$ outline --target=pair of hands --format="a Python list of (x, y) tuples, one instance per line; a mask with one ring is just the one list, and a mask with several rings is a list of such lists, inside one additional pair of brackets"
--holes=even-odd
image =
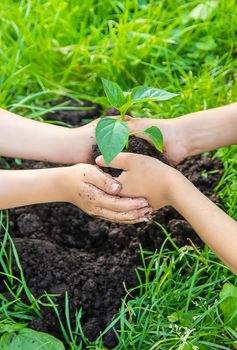
[[(168, 192), (169, 184), (169, 179), (175, 170), (155, 159), (145, 156), (127, 153), (121, 153), (111, 162), (110, 167), (124, 170), (117, 180), (101, 171), (99, 167), (105, 167), (103, 157), (99, 157), (95, 160), (98, 166), (94, 165), (81, 163), (68, 168), (67, 182), (68, 184), (68, 201), (76, 205), (89, 214), (111, 221), (127, 224), (137, 223), (149, 220), (153, 211), (169, 204)], [(166, 155), (171, 162), (177, 163), (185, 157), (185, 146), (179, 143), (182, 138), (179, 139), (178, 130), (173, 123), (168, 120), (132, 119), (128, 119), (130, 131), (142, 131), (156, 122), (158, 127), (162, 130), (165, 142), (164, 146)], [(92, 151), (91, 144), (95, 143), (95, 129), (97, 120), (87, 125), (73, 131), (78, 134), (83, 130), (85, 146), (85, 152), (89, 163), (92, 156)], [(158, 193), (154, 193), (154, 184), (158, 182), (160, 189)]]

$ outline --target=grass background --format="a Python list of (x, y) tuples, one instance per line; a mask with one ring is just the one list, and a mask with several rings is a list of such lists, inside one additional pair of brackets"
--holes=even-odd
[[(21, 0), (2, 0), (0, 6), (0, 106), (30, 118), (39, 119), (51, 111), (50, 101), (61, 98), (66, 95), (76, 99), (88, 99), (99, 102), (106, 108), (106, 100), (103, 96), (100, 77), (116, 80), (125, 89), (141, 84), (164, 88), (173, 92), (177, 92), (181, 95), (173, 101), (159, 104), (151, 103), (133, 111), (136, 116), (148, 116), (164, 118), (176, 117), (188, 113), (232, 103), (237, 100), (236, 70), (237, 62), (237, 4), (235, 0), (188, 1), (184, 0), (129, 0), (125, 1), (103, 0), (71, 0), (67, 1)], [(183, 279), (180, 280), (180, 263), (173, 261), (181, 254), (174, 247), (174, 251), (153, 255), (153, 271), (157, 260), (162, 259), (161, 269), (156, 271), (155, 282), (150, 281), (148, 276), (145, 286), (138, 286), (141, 290), (140, 298), (123, 304), (120, 316), (124, 321), (118, 349), (223, 349), (234, 348), (234, 342), (237, 338), (236, 331), (224, 324), (218, 310), (219, 291), (225, 282), (230, 280), (233, 284), (237, 285), (236, 279), (214, 256), (207, 248), (203, 253), (195, 250), (185, 254), (185, 262), (182, 266)], [(217, 151), (215, 155), (221, 159), (225, 168), (225, 174), (216, 190), (222, 198), (224, 207), (231, 216), (237, 219), (237, 145)], [(168, 310), (194, 312), (194, 316), (185, 321), (176, 315), (176, 321), (172, 322), (167, 318), (171, 314), (159, 309), (161, 302)], [(208, 313), (210, 307), (209, 320), (203, 317), (198, 325), (192, 318)], [(96, 346), (87, 342), (87, 348), (102, 349), (102, 343), (99, 339)], [(162, 270), (165, 277), (158, 293), (155, 287), (158, 281), (163, 281)], [(79, 349), (83, 345), (71, 344), (71, 349)], [(124, 314), (129, 315), (126, 321)], [(194, 301), (200, 305), (195, 307)]]

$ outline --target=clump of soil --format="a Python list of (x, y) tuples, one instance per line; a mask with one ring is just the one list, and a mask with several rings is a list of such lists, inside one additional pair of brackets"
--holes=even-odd
[[(141, 154), (156, 158), (167, 164), (169, 164), (168, 160), (163, 154), (159, 152), (145, 140), (139, 138), (134, 136), (133, 136), (129, 138), (129, 144), (128, 148), (124, 149), (123, 152), (128, 152), (137, 154)], [(114, 177), (118, 177), (121, 174), (122, 170), (109, 168), (105, 167), (104, 169), (103, 167), (103, 171), (109, 174)], [(95, 160), (97, 156), (101, 155), (101, 153), (97, 145), (93, 145), (93, 159)]]
[[(33, 293), (38, 297), (45, 290), (49, 293), (63, 293), (57, 300), (63, 318), (64, 298), (63, 294), (67, 290), (69, 294), (72, 319), (76, 309), (83, 308), (83, 316), (82, 321), (85, 334), (91, 340), (95, 339), (104, 328), (110, 323), (113, 316), (119, 309), (122, 297), (126, 294), (124, 286), (129, 289), (137, 284), (135, 269), (140, 263), (139, 243), (146, 250), (160, 249), (165, 237), (161, 229), (152, 223), (132, 225), (119, 225), (88, 216), (75, 206), (65, 203), (51, 203), (13, 209), (9, 211), (10, 223), (10, 232), (15, 242), (25, 274), (27, 282)], [(220, 200), (212, 192), (222, 174), (222, 166), (218, 160), (214, 160), (209, 157), (202, 157), (198, 156), (186, 160), (181, 164), (177, 168), (207, 196), (218, 205)], [(177, 245), (182, 246), (188, 244), (190, 239), (201, 247), (202, 243), (189, 224), (172, 207), (165, 207), (156, 213), (154, 219), (164, 226), (171, 234)], [(34, 321), (30, 324), (33, 328), (51, 333), (61, 338), (59, 326), (53, 310), (45, 308), (43, 312), (43, 319)], [(55, 113), (52, 118), (60, 121), (69, 122), (75, 126), (81, 124), (81, 112), (77, 111), (71, 118), (71, 111)], [(17, 165), (14, 161), (7, 159), (12, 168), (19, 169), (37, 168), (56, 165), (30, 161), (23, 161), (22, 165)], [(112, 331), (107, 333), (104, 339), (106, 345), (111, 348), (118, 342), (115, 335)], [(142, 141), (143, 145), (149, 149), (149, 155), (155, 155), (156, 151), (148, 144)], [(134, 138), (131, 143), (138, 151), (141, 144)], [(85, 110), (82, 117), (86, 119)]]

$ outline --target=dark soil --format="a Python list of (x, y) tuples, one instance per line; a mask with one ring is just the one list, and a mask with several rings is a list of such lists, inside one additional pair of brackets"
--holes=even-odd
[[(137, 284), (137, 279), (134, 270), (140, 264), (139, 243), (145, 250), (152, 250), (159, 249), (165, 238), (164, 234), (161, 229), (152, 223), (132, 225), (119, 225), (90, 217), (74, 206), (66, 203), (54, 203), (43, 205), (37, 205), (13, 209), (9, 211), (10, 221), (10, 232), (15, 242), (29, 287), (37, 297), (45, 290), (49, 293), (63, 293), (56, 299), (62, 313), (64, 303), (63, 292), (69, 291), (71, 312), (73, 316), (76, 308), (83, 307), (83, 328), (86, 336), (93, 341), (110, 322), (113, 316), (119, 309), (122, 297), (126, 294), (124, 284), (129, 288)], [(209, 157), (192, 157), (176, 167), (205, 194), (215, 203), (219, 204), (218, 197), (211, 192), (217, 184), (222, 173), (222, 167), (218, 160), (213, 160)], [(202, 247), (202, 243), (189, 224), (171, 207), (165, 207), (157, 212), (154, 219), (167, 228), (176, 244), (180, 246), (189, 244), (190, 240)], [(43, 319), (32, 321), (30, 326), (36, 329), (48, 332), (61, 338), (58, 323), (53, 311), (46, 308), (43, 312)], [(82, 118), (80, 111), (72, 112), (68, 111), (50, 115), (50, 119), (68, 122), (75, 126), (80, 124)], [(30, 161), (23, 161), (22, 165), (17, 165), (14, 161), (7, 159), (11, 167), (18, 169), (39, 168), (53, 165)], [(104, 339), (106, 346), (113, 347), (116, 343), (116, 335), (112, 332), (108, 332)], [(157, 153), (151, 147), (149, 155), (153, 156)], [(98, 116), (100, 109), (96, 106), (94, 116)], [(6, 166), (6, 162), (1, 162), (0, 167)], [(83, 118), (88, 117), (83, 110)], [(138, 147), (136, 139), (134, 143)]]
[[(156, 158), (167, 164), (169, 164), (168, 160), (167, 159), (163, 154), (159, 152), (153, 147), (145, 140), (144, 140), (133, 136), (129, 138), (129, 147), (122, 152), (128, 152), (137, 154), (141, 154)], [(103, 171), (109, 174), (114, 177), (118, 177), (121, 173), (123, 171), (118, 169), (106, 168), (107, 167), (103, 168)], [(101, 153), (97, 145), (93, 145), (93, 159), (96, 159), (97, 156), (101, 155)]]

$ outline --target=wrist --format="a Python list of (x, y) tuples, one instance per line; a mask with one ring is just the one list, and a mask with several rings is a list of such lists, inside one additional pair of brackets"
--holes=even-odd
[(187, 192), (187, 187), (186, 189), (187, 184), (189, 181), (177, 170), (173, 168), (170, 168), (169, 174), (166, 175), (168, 185), (167, 186), (166, 199), (167, 197), (167, 204), (165, 205), (169, 205), (173, 207), (178, 211), (179, 211), (180, 205), (180, 200), (181, 202), (183, 197)]
[(173, 169), (174, 173), (172, 174), (172, 178), (170, 182), (169, 191), (169, 205), (176, 209), (180, 214), (184, 216), (184, 212), (185, 208), (186, 207), (190, 205), (189, 199), (190, 200), (192, 201), (193, 191), (195, 188), (193, 184), (182, 174), (177, 170)]
[(60, 168), (43, 169), (38, 171), (42, 171), (42, 174), (39, 174), (41, 178), (39, 189), (42, 194), (42, 197), (46, 199), (42, 202), (69, 202), (69, 194), (68, 183), (70, 176), (70, 167), (58, 167)]
[[(157, 125), (161, 130), (163, 134), (164, 140), (164, 151), (170, 161), (175, 164), (179, 163), (189, 156), (188, 135), (186, 134), (186, 130), (182, 122), (181, 118), (174, 118), (170, 119), (157, 121)], [(162, 122), (162, 124), (159, 123)]]
[(210, 130), (208, 126), (203, 120), (203, 122), (199, 122), (199, 120), (198, 115), (202, 112), (195, 112), (197, 113), (192, 113), (178, 118), (177, 117), (179, 126), (182, 131), (182, 134), (185, 141), (187, 158), (189, 156), (191, 156), (196, 155), (202, 153), (204, 151), (203, 146), (203, 141), (205, 145), (205, 140), (207, 140), (210, 136)]
[(67, 164), (88, 163), (92, 163), (92, 145), (96, 144), (95, 135), (95, 129), (96, 123), (92, 122), (84, 126), (76, 128), (69, 129), (69, 132), (67, 138), (67, 143), (64, 154), (64, 163)]
[(58, 168), (57, 167), (57, 172), (55, 175), (55, 179), (54, 183), (55, 185), (55, 189), (57, 193), (57, 196), (60, 197), (60, 201), (71, 203), (72, 203), (74, 194), (73, 191), (74, 185), (73, 187), (72, 182), (73, 180), (80, 181), (76, 175), (74, 171), (74, 165), (70, 166), (69, 166)]
[(143, 118), (135, 119), (129, 118), (129, 129), (131, 133), (136, 133), (139, 137), (143, 137), (149, 141), (149, 138), (143, 136), (143, 131), (150, 126), (155, 126), (159, 128), (163, 134), (164, 142), (164, 152), (170, 162), (175, 164), (180, 162), (188, 156), (188, 139), (186, 134), (186, 130), (181, 120), (179, 120), (183, 118), (163, 119), (149, 119)]
[[(183, 178), (185, 179), (181, 173), (177, 170), (170, 166), (163, 163), (156, 159), (152, 159), (153, 162), (155, 162), (155, 166), (152, 168), (150, 162), (149, 167), (149, 173), (153, 169), (150, 177), (149, 194), (149, 202), (154, 210), (157, 210), (165, 206), (171, 206), (176, 207), (177, 201), (178, 203), (179, 198), (176, 193), (178, 186), (179, 188), (182, 186)], [(155, 183), (156, 189), (153, 188)], [(155, 193), (158, 192), (158, 194)]]

